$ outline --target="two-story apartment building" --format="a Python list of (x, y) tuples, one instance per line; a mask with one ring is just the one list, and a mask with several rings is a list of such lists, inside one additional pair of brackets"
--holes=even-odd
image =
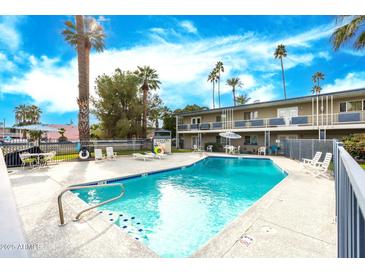
[(322, 139), (330, 139), (335, 138), (340, 139), (346, 135), (353, 133), (365, 133), (365, 89), (360, 89), (315, 95), (265, 102), (261, 102), (235, 106), (179, 114), (176, 118), (177, 128), (177, 144), (183, 144), (183, 148), (191, 148), (195, 145), (202, 146), (209, 142), (224, 142), (218, 133), (230, 131), (238, 134), (243, 138), (230, 141), (234, 146), (241, 146), (242, 151), (256, 152), (257, 148), (261, 146), (268, 146), (279, 143), (279, 140), (288, 138), (309, 139), (317, 138)]

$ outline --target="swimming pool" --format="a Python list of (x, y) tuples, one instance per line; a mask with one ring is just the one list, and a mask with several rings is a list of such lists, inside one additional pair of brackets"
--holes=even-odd
[[(141, 241), (162, 257), (186, 257), (190, 256), (227, 225), (231, 221), (246, 210), (284, 178), (287, 174), (270, 160), (266, 159), (209, 157), (188, 167), (120, 180), (125, 186), (125, 194), (121, 199), (100, 207), (99, 212), (106, 215), (113, 222), (136, 239)], [(117, 195), (121, 189), (112, 187), (74, 191), (81, 199), (90, 204), (98, 203)]]

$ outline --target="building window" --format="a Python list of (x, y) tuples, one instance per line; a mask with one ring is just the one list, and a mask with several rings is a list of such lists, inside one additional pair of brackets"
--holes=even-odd
[(257, 135), (253, 135), (251, 136), (244, 136), (244, 145), (257, 145)]
[(216, 135), (216, 143), (219, 144), (225, 144), (225, 138), (222, 137), (218, 135)]
[(191, 120), (191, 124), (200, 124), (201, 122), (201, 117), (192, 117)]
[(216, 122), (221, 122), (222, 120), (221, 116), (219, 115), (220, 116), (216, 116)]
[(345, 112), (358, 111), (365, 110), (365, 100), (363, 101), (359, 100), (357, 101), (353, 101), (341, 102), (340, 105), (340, 112)]
[(244, 112), (244, 120), (250, 120), (257, 119), (258, 117), (258, 111), (252, 111), (250, 112)]

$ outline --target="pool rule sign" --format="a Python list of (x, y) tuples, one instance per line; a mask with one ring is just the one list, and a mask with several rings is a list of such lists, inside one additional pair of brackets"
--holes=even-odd
[(171, 131), (165, 130), (157, 130), (154, 132), (153, 143), (153, 152), (158, 153), (171, 153)]

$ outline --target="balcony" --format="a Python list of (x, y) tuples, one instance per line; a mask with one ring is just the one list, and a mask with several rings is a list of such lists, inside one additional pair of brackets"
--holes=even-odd
[(182, 132), (185, 131), (216, 131), (232, 129), (240, 130), (243, 129), (255, 129), (259, 130), (280, 128), (292, 130), (300, 128), (305, 129), (332, 128), (341, 128), (341, 125), (356, 125), (363, 124), (365, 128), (365, 111), (360, 111), (358, 112), (347, 112), (331, 114), (311, 115), (306, 115), (288, 118), (284, 118), (276, 117), (259, 119), (249, 120), (238, 120), (218, 122), (205, 122), (198, 124), (178, 124), (178, 131)]

